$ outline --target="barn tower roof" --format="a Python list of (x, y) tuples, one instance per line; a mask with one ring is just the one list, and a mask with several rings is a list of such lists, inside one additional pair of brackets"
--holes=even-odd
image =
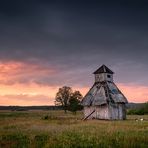
[(94, 74), (105, 73), (114, 74), (114, 72), (107, 67), (108, 66), (103, 65), (94, 72), (92, 73)]
[[(127, 99), (111, 79), (112, 78), (108, 78), (108, 74), (112, 75), (114, 72), (110, 70), (107, 66), (103, 65), (92, 74), (95, 74), (97, 76), (98, 73), (100, 77), (96, 77), (96, 80), (93, 86), (92, 87), (84, 97), (82, 101), (82, 105), (85, 106), (94, 106), (106, 104), (110, 103), (112, 104), (123, 103), (123, 104), (127, 103)], [(107, 75), (107, 79), (106, 77)]]

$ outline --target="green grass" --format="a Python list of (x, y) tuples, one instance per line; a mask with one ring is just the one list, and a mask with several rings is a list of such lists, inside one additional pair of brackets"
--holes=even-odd
[[(81, 111), (76, 116), (69, 112), (66, 114), (62, 111), (22, 111), (18, 112), (4, 111), (0, 113), (0, 148), (33, 148), (58, 148), (56, 147), (63, 148), (76, 148), (74, 147), (82, 148), (80, 147), (89, 148), (136, 148), (144, 148), (148, 147), (148, 115), (141, 116), (133, 115), (128, 116), (128, 119), (124, 121), (115, 121), (95, 120), (83, 121), (81, 120), (83, 116)], [(135, 121), (135, 119), (139, 119), (144, 117), (144, 121)]]

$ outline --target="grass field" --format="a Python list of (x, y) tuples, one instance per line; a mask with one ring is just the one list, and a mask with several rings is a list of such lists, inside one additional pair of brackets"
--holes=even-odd
[[(63, 114), (65, 113), (62, 111), (24, 111), (26, 112), (20, 111), (21, 112), (13, 111), (14, 112), (8, 111), (0, 111), (0, 148), (7, 148), (11, 147), (16, 148), (45, 148), (57, 148), (55, 147), (64, 148), (73, 148), (77, 147), (79, 148), (83, 147), (94, 148), (129, 148), (127, 147), (136, 148), (144, 148), (148, 147), (148, 115), (142, 116), (128, 116), (126, 121), (115, 121), (93, 120), (81, 121), (82, 116), (82, 112), (77, 113), (77, 115), (73, 115), (72, 113)], [(144, 121), (135, 121), (136, 118), (144, 118)]]

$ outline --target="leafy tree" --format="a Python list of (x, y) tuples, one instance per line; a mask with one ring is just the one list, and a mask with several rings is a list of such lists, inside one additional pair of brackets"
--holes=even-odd
[(56, 105), (61, 106), (62, 106), (66, 114), (68, 108), (69, 102), (70, 99), (72, 95), (72, 91), (71, 87), (65, 86), (61, 87), (63, 88), (59, 88), (59, 90), (56, 95), (55, 100)]
[(62, 107), (64, 110), (66, 114), (67, 110), (71, 111), (75, 113), (76, 113), (76, 111), (81, 109), (83, 107), (80, 104), (80, 102), (82, 98), (82, 96), (80, 92), (78, 91), (73, 92), (71, 87), (65, 86), (61, 87), (63, 88), (59, 88), (59, 90), (56, 95), (55, 100), (55, 104), (59, 106), (63, 106)]
[(83, 97), (81, 93), (79, 91), (75, 91), (72, 95), (69, 101), (69, 110), (76, 114), (76, 111), (82, 109), (82, 105), (81, 107), (80, 103)]

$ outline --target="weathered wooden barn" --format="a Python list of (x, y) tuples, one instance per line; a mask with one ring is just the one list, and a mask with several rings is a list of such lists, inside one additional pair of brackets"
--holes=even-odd
[(90, 89), (86, 95), (83, 99), (81, 104), (84, 106), (84, 119), (98, 119), (117, 120), (122, 120), (126, 119), (126, 106), (127, 100), (126, 98), (118, 88), (113, 81), (113, 76), (114, 72), (112, 72), (109, 68), (104, 65), (103, 65), (93, 73), (95, 76), (95, 82), (91, 89)]

